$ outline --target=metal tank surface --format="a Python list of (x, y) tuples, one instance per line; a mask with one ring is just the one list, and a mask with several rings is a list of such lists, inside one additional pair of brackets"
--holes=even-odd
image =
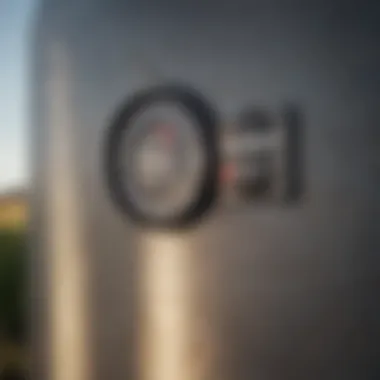
[[(33, 114), (32, 145), (33, 188), (31, 233), (33, 249), (32, 272), (32, 379), (45, 380), (171, 380), (380, 379), (379, 242), (379, 144), (380, 54), (378, 49), (380, 5), (373, 1), (293, 1), (103, 0), (41, 0), (35, 21), (31, 97)], [(143, 129), (128, 125), (142, 123), (135, 114), (158, 101), (177, 104), (189, 120), (170, 111), (155, 110), (156, 115), (172, 115), (171, 124), (184, 147), (181, 157), (152, 138), (146, 148), (156, 155), (127, 156), (139, 143)], [(244, 201), (240, 191), (230, 198), (220, 175), (227, 166), (230, 130), (240, 142), (235, 144), (234, 169), (257, 184), (258, 178), (272, 164), (271, 182), (279, 184), (266, 202), (251, 194)], [(292, 103), (302, 120), (302, 138), (297, 138), (303, 154), (289, 160), (296, 148), (290, 144), (283, 117), (275, 118)], [(243, 141), (253, 141), (245, 145), (249, 151), (257, 140), (268, 147), (273, 161), (237, 161)], [(287, 201), (293, 168), (303, 179), (303, 190), (292, 203)], [(267, 138), (265, 117), (254, 109), (266, 109), (280, 124), (272, 140)], [(143, 198), (143, 185), (161, 194), (156, 200)], [(174, 192), (180, 174), (185, 182)], [(252, 140), (240, 137), (250, 129)]]

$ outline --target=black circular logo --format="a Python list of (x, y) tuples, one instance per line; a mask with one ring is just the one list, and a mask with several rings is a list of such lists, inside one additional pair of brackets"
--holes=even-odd
[(166, 86), (147, 90), (138, 94), (124, 104), (107, 131), (106, 144), (106, 168), (107, 180), (112, 197), (121, 210), (134, 220), (147, 224), (163, 226), (179, 226), (193, 222), (209, 208), (215, 198), (217, 187), (218, 159), (215, 115), (212, 109), (200, 95), (191, 90), (177, 86)]

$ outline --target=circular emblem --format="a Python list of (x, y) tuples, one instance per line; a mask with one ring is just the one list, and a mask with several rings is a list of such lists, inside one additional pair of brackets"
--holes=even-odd
[(215, 119), (210, 107), (197, 95), (187, 90), (167, 87), (150, 90), (139, 95), (124, 106), (109, 129), (106, 147), (106, 168), (108, 181), (113, 198), (121, 209), (134, 219), (152, 224), (167, 225), (182, 224), (190, 222), (203, 214), (211, 204), (215, 197), (217, 182), (217, 159)]

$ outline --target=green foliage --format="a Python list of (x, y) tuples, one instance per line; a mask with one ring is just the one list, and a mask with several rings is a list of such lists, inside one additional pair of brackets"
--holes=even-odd
[(0, 333), (4, 339), (15, 341), (22, 341), (25, 337), (25, 319), (27, 314), (26, 305), (26, 270), (27, 264), (26, 237), (24, 231), (8, 230), (2, 230), (0, 233)]

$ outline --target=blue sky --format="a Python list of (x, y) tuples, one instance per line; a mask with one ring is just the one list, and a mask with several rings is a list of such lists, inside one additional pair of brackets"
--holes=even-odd
[(28, 183), (27, 143), (28, 125), (27, 98), (27, 84), (28, 54), (31, 18), (35, 4), (35, 0), (0, 0), (0, 127), (0, 191), (15, 186), (23, 185)]

